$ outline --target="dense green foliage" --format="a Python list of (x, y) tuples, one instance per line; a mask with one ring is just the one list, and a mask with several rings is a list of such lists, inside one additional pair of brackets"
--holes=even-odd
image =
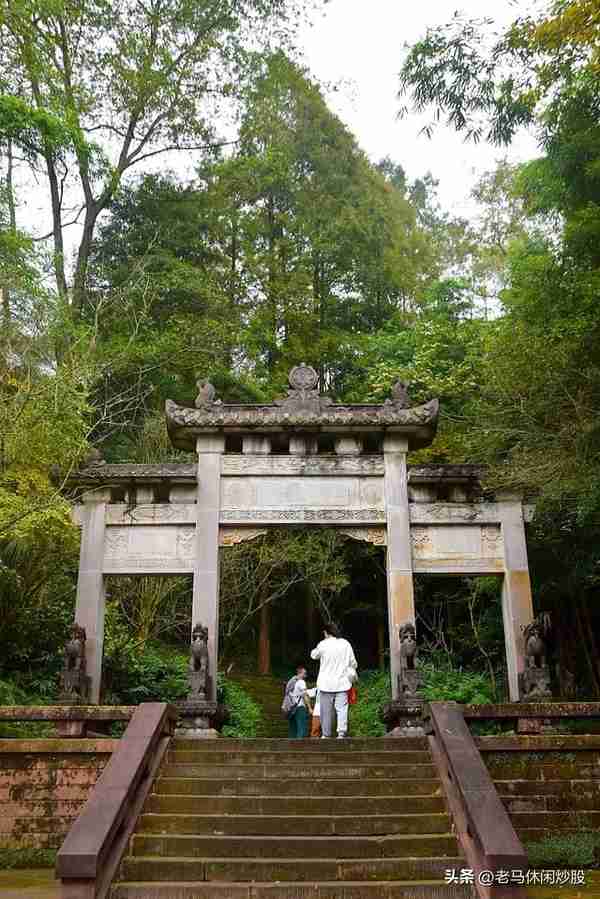
[[(455, 668), (438, 658), (421, 663), (420, 667), (423, 679), (423, 696), (428, 701), (442, 700), (476, 704), (493, 702), (496, 698), (491, 681), (485, 675), (470, 671), (465, 671)], [(359, 737), (384, 736), (386, 729), (381, 717), (381, 712), (384, 705), (391, 700), (391, 691), (389, 670), (362, 672), (357, 687), (358, 696), (357, 703), (350, 709), (350, 727), (352, 736)]]
[[(389, 157), (374, 165), (327, 103), (323, 91), (298, 62), (292, 43), (304, 2), (174, 0), (144, 8), (134, 31), (127, 26), (135, 9), (128, 1), (105, 15), (97, 5), (29, 0), (18, 8), (0, 2), (0, 529), (0, 677), (32, 697), (52, 697), (74, 601), (78, 535), (69, 515), (68, 476), (95, 443), (109, 461), (154, 462), (187, 458), (169, 445), (163, 422), (164, 399), (193, 403), (197, 377), (210, 377), (223, 401), (261, 401), (282, 395), (289, 366), (303, 360), (319, 368), (322, 387), (337, 399), (381, 402), (397, 377), (409, 381), (415, 402), (439, 396), (442, 410), (438, 440), (413, 460), (486, 462), (486, 486), (535, 494), (538, 514), (528, 533), (536, 610), (552, 613), (552, 663), (561, 663), (555, 686), (566, 695), (600, 696), (598, 582), (600, 534), (600, 315), (600, 123), (597, 16), (589, 0), (552, 3), (540, 17), (516, 22), (498, 41), (487, 40), (485, 24), (456, 19), (453, 28), (435, 28), (408, 53), (400, 87), (420, 109), (431, 108), (470, 135), (506, 143), (525, 121), (539, 133), (540, 157), (518, 167), (501, 163), (483, 176), (473, 195), (479, 213), (469, 223), (440, 210), (431, 173), (410, 182), (400, 163)], [(279, 531), (224, 553), (221, 618), (223, 663), (239, 671), (255, 664), (260, 624), (270, 623), (272, 664), (286, 671), (317, 641), (323, 618), (338, 617), (359, 651), (361, 668), (385, 667), (387, 648), (384, 558), (381, 549), (351, 545), (334, 532)], [(108, 592), (105, 696), (123, 702), (181, 694), (191, 590), (187, 579), (111, 579)], [(431, 695), (481, 701), (504, 690), (502, 631), (497, 581), (427, 579), (417, 583), (418, 623)], [(53, 214), (49, 241), (35, 241), (18, 227), (19, 184), (24, 173), (37, 177)], [(189, 177), (150, 173), (143, 161), (172, 147), (186, 149)], [(65, 194), (81, 192), (81, 230), (73, 261), (65, 250), (68, 202)], [(235, 121), (234, 137), (218, 132), (225, 109)], [(375, 698), (384, 682), (374, 678), (364, 690)], [(368, 703), (354, 715), (374, 727)], [(238, 716), (251, 729), (254, 713), (248, 708)]]

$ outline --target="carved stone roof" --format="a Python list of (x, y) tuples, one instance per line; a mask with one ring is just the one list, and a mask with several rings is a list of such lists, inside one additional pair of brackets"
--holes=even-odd
[(336, 404), (329, 398), (320, 394), (317, 389), (318, 375), (312, 367), (302, 364), (291, 370), (289, 378), (290, 386), (287, 397), (270, 404), (225, 404), (218, 400), (212, 385), (204, 381), (198, 381), (199, 392), (194, 408), (181, 406), (168, 399), (165, 408), (167, 426), (172, 443), (180, 449), (195, 450), (196, 436), (217, 431), (231, 433), (299, 431), (337, 433), (348, 431), (369, 433), (390, 431), (399, 433), (407, 439), (411, 450), (429, 445), (435, 436), (440, 403), (436, 399), (415, 407), (408, 406), (406, 385), (399, 383), (394, 386), (391, 399), (382, 404)]
[[(106, 485), (136, 483), (155, 483), (161, 481), (170, 481), (174, 483), (195, 483), (197, 475), (197, 463), (149, 464), (140, 464), (130, 463), (113, 464), (105, 463), (86, 467), (73, 473), (69, 480), (69, 484), (94, 485)], [(433, 482), (460, 483), (467, 481), (471, 483), (478, 483), (485, 473), (485, 467), (476, 465), (420, 465), (408, 466), (408, 483), (429, 483)], [(375, 462), (378, 458), (383, 476), (383, 457), (359, 456), (355, 459), (371, 459)], [(336, 457), (307, 457), (308, 461), (316, 463), (320, 460)], [(240, 458), (234, 455), (223, 458)]]

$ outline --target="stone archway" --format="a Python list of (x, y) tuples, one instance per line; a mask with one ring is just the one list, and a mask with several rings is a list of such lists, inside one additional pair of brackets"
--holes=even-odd
[(398, 627), (415, 619), (413, 573), (496, 574), (503, 577), (503, 615), (511, 700), (519, 699), (519, 675), (524, 666), (523, 629), (533, 618), (524, 525), (528, 511), (517, 494), (498, 494), (493, 501), (484, 501), (479, 485), (479, 470), (472, 466), (407, 466), (407, 454), (434, 441), (439, 407), (437, 400), (411, 408), (404, 385), (397, 383), (385, 404), (338, 405), (318, 393), (316, 371), (302, 364), (291, 371), (289, 396), (270, 405), (221, 404), (210, 385), (202, 382), (194, 409), (166, 401), (166, 424), (174, 446), (197, 452), (197, 464), (167, 465), (97, 465), (77, 473), (72, 480), (85, 490), (74, 516), (83, 529), (75, 618), (87, 631), (86, 655), (94, 702), (99, 701), (104, 623), (104, 576), (111, 573), (193, 574), (192, 622), (207, 626), (211, 670), (216, 671), (218, 654), (219, 548), (257, 537), (271, 527), (289, 524), (337, 528), (351, 537), (386, 547), (388, 609), (392, 690), (396, 697), (399, 659)]

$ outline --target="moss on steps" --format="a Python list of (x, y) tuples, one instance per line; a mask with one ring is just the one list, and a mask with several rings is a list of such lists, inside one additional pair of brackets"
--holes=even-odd
[(288, 734), (288, 724), (281, 716), (280, 709), (283, 697), (283, 683), (280, 679), (271, 676), (254, 674), (240, 674), (236, 675), (230, 675), (230, 679), (241, 686), (261, 707), (263, 714), (263, 718), (259, 725), (257, 736), (268, 738), (286, 738)]

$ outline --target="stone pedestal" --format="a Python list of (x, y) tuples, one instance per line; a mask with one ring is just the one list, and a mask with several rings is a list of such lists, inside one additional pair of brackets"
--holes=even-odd
[(385, 705), (382, 711), (382, 718), (387, 728), (386, 737), (416, 737), (425, 736), (428, 731), (423, 718), (424, 701), (420, 699), (412, 700), (395, 700)]
[(525, 667), (523, 671), (519, 674), (519, 690), (522, 702), (544, 702), (552, 699), (551, 684), (551, 678), (549, 666), (544, 665), (539, 667)]
[(176, 736), (195, 739), (218, 738), (219, 730), (227, 718), (227, 712), (224, 706), (215, 701), (205, 700), (191, 700), (187, 699), (176, 703), (180, 716), (175, 732)]

